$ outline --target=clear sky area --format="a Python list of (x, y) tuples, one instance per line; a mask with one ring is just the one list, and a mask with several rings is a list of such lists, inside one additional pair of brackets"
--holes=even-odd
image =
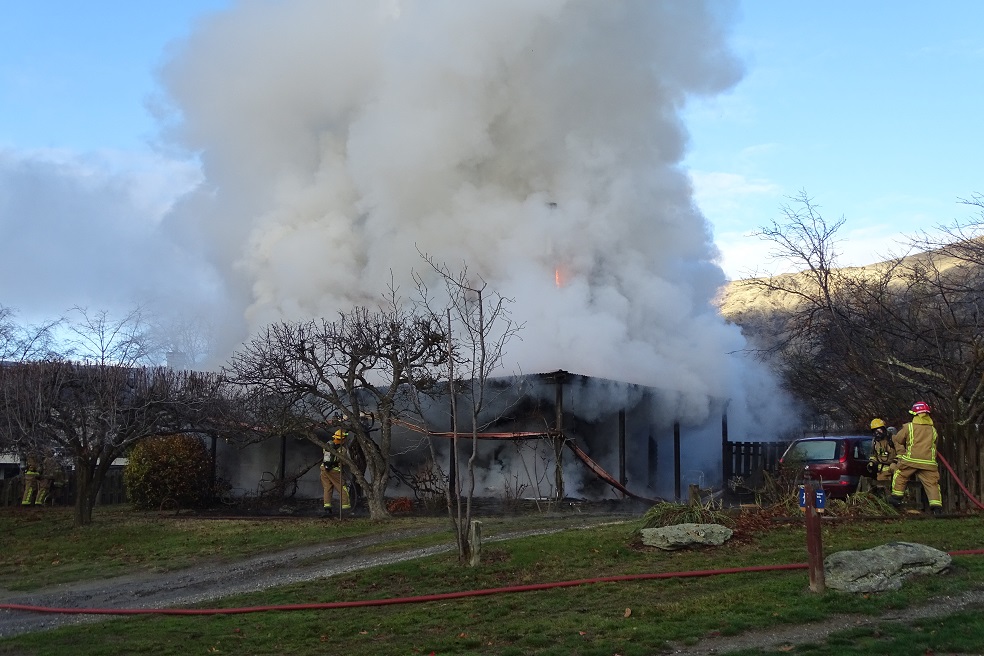
[(692, 106), (686, 118), (694, 140), (686, 162), (697, 185), (699, 206), (713, 223), (727, 273), (736, 278), (749, 269), (770, 270), (762, 244), (743, 236), (774, 219), (786, 197), (806, 190), (828, 219), (846, 218), (840, 247), (847, 264), (867, 264), (896, 249), (902, 236), (971, 214), (958, 200), (984, 191), (980, 162), (984, 145), (984, 42), (978, 28), (984, 18), (984, 4), (972, 0), (931, 3), (912, 1), (803, 3), (742, 1), (730, 40), (745, 63), (745, 78), (729, 93)]
[[(984, 3), (975, 0), (784, 2), (762, 0), (639, 2), (330, 2), (326, 0), (173, 0), (147, 3), (128, 0), (5, 0), (0, 23), (0, 304), (32, 317), (58, 315), (72, 306), (124, 306), (135, 298), (188, 302), (237, 315), (250, 328), (278, 318), (330, 313), (385, 286), (386, 271), (412, 265), (421, 234), (434, 227), (433, 248), (471, 263), (504, 288), (521, 279), (538, 281), (515, 292), (521, 305), (528, 294), (542, 323), (575, 309), (551, 331), (550, 343), (578, 349), (563, 336), (586, 316), (622, 316), (622, 335), (644, 332), (665, 316), (635, 316), (639, 307), (698, 308), (721, 280), (783, 269), (753, 233), (780, 216), (790, 197), (805, 191), (829, 220), (846, 219), (839, 246), (843, 265), (872, 263), (898, 250), (908, 234), (973, 214), (959, 200), (984, 191), (979, 159), (984, 150)], [(556, 307), (545, 308), (541, 278), (560, 289)], [(685, 323), (665, 330), (698, 339)]]
[(229, 6), (227, 0), (174, 0), (166, 2), (130, 2), (126, 0), (95, 0), (86, 3), (69, 0), (39, 0), (31, 2), (4, 0), (0, 32), (0, 146), (16, 149), (63, 149), (82, 153), (103, 150), (142, 151), (154, 140), (158, 127), (147, 106), (158, 92), (155, 74), (173, 43), (185, 37), (205, 13)]

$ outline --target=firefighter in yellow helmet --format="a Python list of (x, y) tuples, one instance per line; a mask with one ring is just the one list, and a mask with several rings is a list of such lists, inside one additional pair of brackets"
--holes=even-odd
[(926, 493), (931, 511), (935, 515), (942, 515), (942, 501), (936, 456), (938, 435), (931, 417), (931, 408), (926, 402), (918, 401), (912, 407), (909, 413), (913, 415), (912, 420), (901, 427), (894, 437), (898, 455), (898, 466), (892, 478), (892, 495), (889, 500), (895, 508), (900, 508), (908, 482), (913, 476), (917, 477)]
[(337, 489), (341, 510), (349, 510), (351, 506), (347, 486), (343, 485), (342, 470), (342, 464), (339, 454), (347, 455), (347, 448), (345, 442), (348, 433), (340, 429), (335, 431), (332, 440), (332, 449), (324, 448), (323, 453), (323, 461), (321, 466), (320, 477), (324, 492), (323, 497), (323, 507), (325, 516), (331, 516), (333, 493)]
[(871, 453), (867, 465), (868, 472), (874, 479), (871, 490), (876, 490), (888, 498), (890, 493), (891, 483), (897, 464), (897, 452), (889, 430), (883, 420), (875, 417), (870, 424), (870, 429), (873, 437)]

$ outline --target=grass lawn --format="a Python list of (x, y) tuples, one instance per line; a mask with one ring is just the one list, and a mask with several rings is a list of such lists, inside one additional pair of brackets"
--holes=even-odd
[[(837, 613), (874, 616), (928, 601), (931, 597), (984, 587), (984, 556), (954, 556), (954, 568), (945, 575), (909, 579), (901, 591), (870, 595), (809, 592), (806, 569), (612, 582), (393, 605), (194, 616), (139, 616), (98, 622), (0, 640), (0, 654), (354, 654), (645, 655), (667, 653), (671, 644), (690, 644), (707, 635), (731, 635), (780, 624), (814, 622)], [(806, 562), (805, 530), (799, 521), (737, 530), (734, 538), (722, 547), (666, 552), (643, 546), (638, 538), (639, 519), (485, 544), (480, 567), (460, 567), (455, 552), (225, 599), (209, 607), (237, 608), (388, 599), (641, 574), (685, 572)], [(360, 519), (339, 524), (327, 539), (324, 523), (315, 519), (266, 522), (246, 519), (220, 522), (97, 508), (94, 525), (72, 531), (70, 515), (49, 514), (35, 520), (15, 511), (0, 513), (4, 544), (0, 558), (0, 586), (23, 590), (58, 581), (96, 579), (128, 572), (167, 569), (374, 532), (429, 526), (434, 532), (400, 543), (405, 546), (452, 538), (446, 519), (405, 517), (381, 524)], [(790, 647), (785, 654), (869, 654), (984, 653), (984, 612), (975, 609), (942, 619), (846, 632), (821, 644)], [(919, 542), (948, 552), (984, 547), (984, 517), (975, 515), (959, 518), (829, 522), (823, 526), (824, 553), (871, 547), (893, 541)], [(508, 521), (482, 518), (488, 533)], [(530, 525), (554, 521), (534, 516), (518, 520)]]

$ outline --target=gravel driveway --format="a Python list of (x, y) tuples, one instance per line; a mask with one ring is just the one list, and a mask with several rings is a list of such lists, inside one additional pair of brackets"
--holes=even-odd
[[(211, 564), (160, 574), (150, 573), (55, 586), (24, 594), (0, 591), (0, 603), (52, 608), (149, 609), (184, 607), (225, 597), (419, 558), (456, 549), (454, 542), (423, 548), (365, 555), (366, 548), (447, 529), (428, 528), (379, 534), (263, 555), (229, 564)], [(7, 637), (85, 622), (99, 621), (113, 615), (85, 615), (9, 610), (0, 610), (0, 637)], [(562, 527), (508, 532), (485, 537), (484, 543), (567, 530)]]

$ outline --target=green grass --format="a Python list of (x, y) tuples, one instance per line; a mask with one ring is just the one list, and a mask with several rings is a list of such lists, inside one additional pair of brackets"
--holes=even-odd
[[(836, 613), (871, 616), (925, 602), (933, 596), (980, 588), (984, 582), (984, 556), (956, 556), (954, 570), (947, 575), (909, 579), (901, 591), (875, 595), (811, 594), (805, 570), (606, 583), (420, 603), (355, 608), (204, 616), (139, 616), (63, 628), (43, 633), (0, 640), (0, 654), (230, 654), (480, 654), (649, 655), (714, 634), (731, 635), (774, 625), (818, 621)], [(642, 546), (637, 534), (643, 519), (485, 544), (480, 567), (461, 567), (452, 553), (221, 600), (208, 606), (231, 608), (383, 599), (646, 573), (725, 569), (806, 561), (805, 532), (801, 523), (778, 524), (766, 531), (736, 535), (736, 539), (719, 548), (665, 552)], [(43, 576), (38, 572), (47, 556), (35, 558), (29, 542), (38, 536), (68, 538), (63, 531), (50, 532), (13, 514), (0, 515), (0, 530), (16, 538), (0, 557), (0, 579), (7, 585), (21, 577), (57, 580), (63, 567), (77, 575), (85, 558), (92, 558), (84, 569), (90, 578), (222, 558), (236, 558), (270, 549), (434, 522), (435, 535), (417, 540), (451, 539), (438, 518), (403, 518), (382, 524), (359, 520), (331, 525), (329, 536), (322, 520), (288, 520), (275, 527), (245, 520), (200, 522), (194, 529), (187, 519), (115, 511), (97, 514), (95, 524), (71, 539), (72, 551), (46, 545), (60, 554), (59, 563), (46, 565), (52, 572)], [(830, 644), (794, 647), (796, 654), (925, 654), (927, 649), (978, 654), (984, 642), (980, 608), (953, 617), (900, 626), (893, 625), (831, 637)], [(824, 552), (866, 548), (897, 540), (920, 542), (946, 551), (981, 548), (984, 519), (976, 516), (958, 519), (909, 519), (824, 524)], [(485, 519), (485, 535), (513, 527), (509, 522)], [(958, 642), (953, 627), (975, 626), (967, 643)], [(523, 520), (527, 525), (552, 521), (535, 516)], [(855, 644), (868, 651), (845, 651), (844, 643)], [(97, 550), (108, 545), (117, 547), (105, 556)]]
[[(93, 524), (79, 529), (72, 529), (72, 510), (68, 508), (23, 509), (13, 507), (0, 509), (0, 524), (4, 545), (0, 552), (0, 586), (12, 590), (29, 590), (52, 584), (110, 577), (130, 573), (174, 570), (204, 562), (229, 561), (293, 546), (324, 544), (327, 534), (333, 539), (368, 535), (380, 530), (380, 524), (364, 518), (343, 522), (312, 518), (216, 520), (151, 512), (140, 512), (114, 507), (96, 509)], [(386, 530), (429, 527), (445, 535), (430, 542), (447, 540), (447, 521), (436, 518), (400, 518), (385, 522)], [(407, 543), (428, 543), (426, 538), (416, 538)]]
[[(893, 656), (923, 656), (937, 654), (981, 654), (984, 643), (984, 621), (981, 616), (981, 608), (957, 612), (944, 618), (915, 620), (911, 622), (880, 622), (874, 625), (846, 630), (834, 633), (821, 643), (783, 646), (782, 653), (800, 656), (865, 656), (889, 654)], [(756, 656), (764, 654), (775, 654), (776, 650), (751, 649), (732, 652), (731, 656)]]

